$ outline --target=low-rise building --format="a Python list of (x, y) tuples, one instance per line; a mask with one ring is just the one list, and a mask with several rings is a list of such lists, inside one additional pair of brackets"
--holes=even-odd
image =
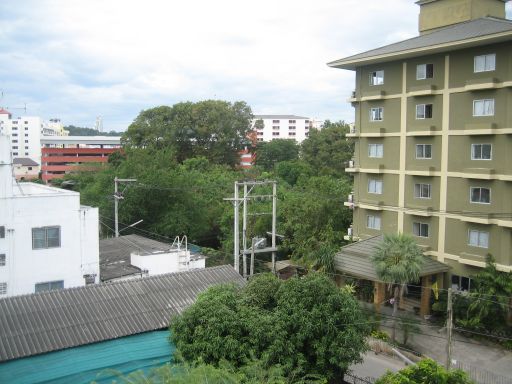
[(62, 288), (75, 287), (97, 282), (99, 278), (98, 209), (80, 205), (80, 197), (79, 193), (33, 183), (17, 183), (12, 176), (13, 161), (10, 152), (10, 137), (0, 134), (0, 297), (17, 295)]
[(307, 117), (292, 115), (255, 115), (252, 121), (253, 130), (256, 131), (257, 141), (270, 141), (274, 139), (292, 139), (300, 143), (308, 137), (310, 128), (321, 129), (323, 126), (323, 121), (315, 120), (311, 118)]
[(21, 158), (13, 158), (14, 171), (14, 175), (17, 180), (31, 180), (39, 178), (40, 165), (33, 160), (29, 158), (25, 158), (21, 157)]

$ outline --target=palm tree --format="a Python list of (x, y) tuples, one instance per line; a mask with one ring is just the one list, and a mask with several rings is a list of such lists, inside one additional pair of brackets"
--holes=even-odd
[(384, 235), (384, 239), (377, 247), (371, 259), (375, 267), (377, 275), (381, 281), (388, 283), (393, 290), (394, 294), (393, 311), (393, 319), (392, 340), (395, 341), (396, 331), (396, 315), (398, 307), (398, 300), (405, 287), (408, 282), (419, 280), (421, 267), (424, 261), (421, 250), (412, 237), (400, 233), (396, 234)]

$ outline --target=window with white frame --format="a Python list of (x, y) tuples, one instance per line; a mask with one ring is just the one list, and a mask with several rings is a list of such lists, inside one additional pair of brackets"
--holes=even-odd
[(416, 144), (416, 159), (431, 159), (432, 157), (432, 145), (430, 144)]
[(471, 289), (471, 285), (472, 279), (467, 277), (456, 275), (452, 275), (451, 278), (451, 283), (452, 290), (461, 291), (470, 291)]
[(433, 78), (433, 64), (419, 64), (421, 65), (417, 65), (416, 74), (416, 79), (419, 80), (423, 80), (429, 78)]
[(273, 126), (273, 128), (272, 126), (273, 130), (279, 130), (280, 128), (280, 126)]
[(489, 188), (475, 187), (471, 187), (470, 190), (470, 202), (473, 203), (486, 204), (490, 204), (491, 192)]
[(289, 124), (295, 124), (296, 122), (296, 120), (289, 120)]
[(32, 249), (40, 249), (53, 248), (60, 247), (61, 243), (60, 232), (60, 226), (52, 226), (49, 227), (32, 228)]
[(368, 156), (372, 158), (382, 158), (383, 156), (383, 144), (368, 144)]
[(483, 99), (481, 100), (474, 100), (473, 103), (473, 116), (493, 116), (494, 114), (494, 99)]
[(380, 85), (384, 84), (384, 72), (383, 70), (380, 70), (371, 72), (370, 71), (369, 80), (371, 86), (377, 85)]
[(7, 293), (7, 282), (0, 282), (0, 295), (6, 295)]
[(0, 226), (0, 238), (5, 238), (5, 226)]
[(279, 124), (280, 122), (280, 120), (273, 120), (272, 123), (275, 124)]
[(272, 132), (272, 135), (274, 136), (278, 136), (281, 134), (278, 132)]
[(492, 144), (471, 144), (471, 159), (474, 160), (491, 160), (492, 158)]
[(416, 105), (416, 119), (425, 119), (432, 118), (433, 109), (433, 105), (431, 104), (418, 104), (420, 105)]
[(426, 199), (430, 199), (431, 197), (431, 184), (428, 184), (418, 183), (414, 185), (414, 196), (415, 198)]
[(381, 228), (381, 219), (379, 216), (369, 215), (367, 217), (367, 228), (371, 229), (380, 230)]
[(382, 194), (383, 187), (383, 183), (382, 180), (373, 179), (369, 179), (368, 182), (368, 193), (377, 194)]
[(475, 73), (479, 72), (494, 71), (496, 66), (496, 55), (494, 54), (486, 54), (488, 55), (484, 55), (476, 56), (474, 58), (474, 71)]
[(52, 291), (50, 290), (63, 289), (64, 287), (64, 281), (62, 280), (58, 280), (60, 281), (56, 281), (44, 282), (35, 284), (35, 292)]
[(468, 245), (476, 247), (484, 248), (488, 248), (489, 244), (489, 232), (485, 231), (475, 230), (471, 230), (471, 228), (468, 232)]
[(413, 222), (413, 233), (415, 236), (428, 238), (429, 236), (429, 224), (425, 223), (417, 222)]
[(376, 107), (370, 109), (370, 121), (382, 121), (383, 119), (383, 107)]
[(6, 264), (6, 255), (4, 254), (0, 254), (0, 266), (5, 266)]

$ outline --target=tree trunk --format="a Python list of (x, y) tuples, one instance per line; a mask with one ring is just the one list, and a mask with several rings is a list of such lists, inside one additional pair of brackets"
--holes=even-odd
[(399, 291), (399, 286), (395, 284), (394, 290), (394, 294), (393, 311), (392, 315), (393, 319), (392, 334), (392, 341), (395, 342), (396, 340), (396, 335), (397, 321), (396, 316), (398, 307)]

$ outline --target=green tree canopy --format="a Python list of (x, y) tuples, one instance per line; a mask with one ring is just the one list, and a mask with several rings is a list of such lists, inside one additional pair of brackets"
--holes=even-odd
[(474, 384), (474, 382), (468, 378), (467, 374), (459, 370), (452, 370), (448, 371), (431, 359), (425, 359), (416, 364), (403, 369), (398, 372), (394, 373), (389, 372), (377, 380), (375, 384)]
[(345, 135), (349, 132), (349, 125), (342, 121), (336, 122), (331, 122), (327, 119), (322, 130), (311, 129), (308, 138), (301, 143), (301, 157), (306, 162), (319, 174), (324, 175), (340, 176), (345, 174), (344, 170), (346, 162), (352, 158), (354, 153), (354, 145), (353, 141), (348, 140)]
[(272, 276), (263, 275), (253, 278), (245, 287), (238, 289), (233, 286), (214, 287), (201, 294), (197, 302), (171, 321), (171, 332), (173, 341), (184, 358), (190, 362), (198, 359), (216, 366), (224, 359), (238, 367), (255, 358), (262, 361), (265, 367), (281, 367), (285, 376), (290, 380), (295, 381), (309, 374), (320, 375), (328, 379), (341, 378), (352, 362), (360, 361), (362, 352), (366, 350), (365, 337), (369, 331), (364, 322), (364, 317), (354, 297), (348, 293), (337, 288), (335, 284), (322, 274), (313, 274), (301, 279), (293, 279), (283, 282)]
[(256, 150), (256, 165), (261, 166), (265, 171), (273, 170), (276, 165), (280, 162), (298, 159), (299, 151), (299, 146), (294, 140), (286, 139), (275, 139), (268, 142), (258, 142)]
[(161, 106), (142, 111), (128, 128), (122, 139), (126, 146), (142, 148), (162, 148), (167, 147), (172, 149), (179, 163), (188, 158), (202, 156), (217, 164), (227, 164), (233, 166), (239, 162), (238, 151), (250, 130), (252, 114), (250, 107), (244, 102), (239, 101), (232, 103), (219, 100), (207, 100), (195, 103), (189, 102), (183, 102), (170, 106)]

